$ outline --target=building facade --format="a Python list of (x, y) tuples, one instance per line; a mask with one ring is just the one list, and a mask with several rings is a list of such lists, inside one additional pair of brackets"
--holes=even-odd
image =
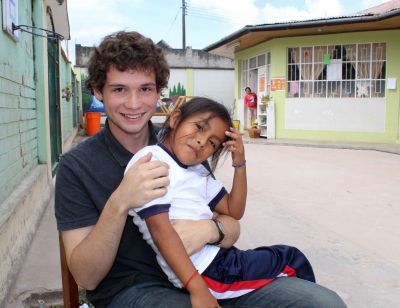
[[(265, 113), (267, 122), (274, 121), (272, 138), (287, 139), (389, 143), (400, 143), (399, 135), (400, 127), (399, 121), (400, 99), (399, 83), (400, 79), (400, 39), (400, 8), (392, 7), (384, 11), (371, 10), (352, 16), (284, 23), (253, 26), (248, 26), (204, 49), (210, 52), (233, 57), (235, 61), (235, 82), (236, 116), (244, 122), (242, 129), (246, 127), (246, 121), (243, 100), (245, 87), (249, 86), (257, 91), (260, 103), (264, 103), (262, 97), (272, 97), (267, 106), (274, 108), (273, 113)], [(259, 106), (259, 123), (263, 115), (263, 108)]]
[(0, 243), (0, 307), (5, 298), (23, 260), (42, 215), (52, 195), (53, 180), (59, 155), (69, 148), (77, 130), (78, 110), (77, 82), (69, 61), (61, 46), (62, 41), (69, 39), (69, 29), (66, 2), (53, 0), (43, 1), (34, 1), (2, 0), (0, 17), (2, 28), (0, 32)]

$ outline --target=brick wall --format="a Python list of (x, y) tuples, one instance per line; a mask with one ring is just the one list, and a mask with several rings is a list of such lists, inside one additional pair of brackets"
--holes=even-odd
[[(0, 35), (0, 147), (0, 205), (9, 196), (12, 191), (22, 180), (37, 164), (37, 145), (37, 117), (35, 91), (34, 68), (34, 51), (32, 37), (25, 33), (21, 33), (19, 41), (15, 41), (3, 31)], [(30, 3), (21, 3), (20, 9), (26, 13), (20, 16), (20, 24), (29, 24), (31, 18)]]

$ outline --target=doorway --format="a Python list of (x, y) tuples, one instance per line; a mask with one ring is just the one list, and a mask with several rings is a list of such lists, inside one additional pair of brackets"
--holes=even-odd
[(59, 60), (59, 40), (53, 37), (49, 37), (47, 40), (48, 52), (48, 85), (49, 107), (50, 136), (51, 160), (51, 165), (52, 175), (54, 176), (56, 171), (57, 165), (61, 151), (61, 130), (60, 97), (60, 83)]

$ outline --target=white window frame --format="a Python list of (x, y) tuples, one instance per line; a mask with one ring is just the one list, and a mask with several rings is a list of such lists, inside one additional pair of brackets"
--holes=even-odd
[[(251, 70), (257, 70), (261, 67), (266, 67), (267, 76), (266, 77), (266, 95), (271, 93), (270, 92), (271, 77), (270, 73), (271, 59), (271, 55), (270, 52), (259, 54), (255, 56), (248, 58), (242, 60), (241, 81), (241, 98), (245, 97), (245, 93), (244, 89), (248, 86), (249, 79), (249, 75)], [(254, 66), (250, 67), (250, 62), (254, 62)], [(261, 62), (262, 56), (264, 59), (264, 63)], [(253, 89), (251, 90), (257, 91), (257, 89)]]

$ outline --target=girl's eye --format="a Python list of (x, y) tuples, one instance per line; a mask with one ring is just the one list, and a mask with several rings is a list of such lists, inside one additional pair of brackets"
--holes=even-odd
[(213, 149), (216, 149), (217, 145), (216, 144), (213, 140), (209, 140), (209, 142)]
[(203, 129), (203, 126), (198, 123), (195, 123), (196, 128), (200, 131), (204, 130)]

